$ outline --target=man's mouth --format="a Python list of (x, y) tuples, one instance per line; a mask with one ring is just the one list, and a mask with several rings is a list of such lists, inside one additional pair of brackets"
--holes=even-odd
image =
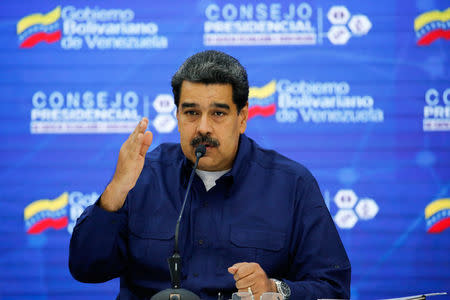
[[(200, 143), (199, 145), (201, 144), (205, 146), (206, 152), (207, 153), (208, 153), (213, 149), (216, 147), (212, 145), (207, 143)], [(196, 148), (195, 146), (194, 148)]]
[(202, 144), (207, 148), (209, 148), (216, 147), (208, 143), (199, 143)]

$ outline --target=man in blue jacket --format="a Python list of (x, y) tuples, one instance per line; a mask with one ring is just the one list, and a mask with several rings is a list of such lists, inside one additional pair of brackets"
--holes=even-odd
[(206, 145), (206, 155), (200, 159), (182, 221), (179, 246), (183, 261), (182, 286), (196, 293), (203, 299), (217, 299), (218, 292), (227, 296), (236, 291), (251, 291), (257, 300), (263, 292), (280, 292), (287, 299), (350, 298), (350, 263), (315, 179), (305, 167), (273, 151), (262, 148), (244, 134), (248, 116), (248, 81), (246, 71), (236, 59), (224, 53), (216, 51), (203, 51), (188, 58), (172, 78), (172, 87), (176, 106), (180, 144), (162, 144), (147, 155), (153, 134), (147, 130), (148, 120), (144, 117), (121, 147), (114, 176), (97, 202), (86, 209), (77, 221), (70, 244), (69, 268), (75, 279), (84, 282), (103, 282), (120, 276), (120, 299), (147, 299), (159, 291), (170, 287), (170, 278), (166, 259), (172, 254), (175, 224), (180, 211), (190, 172), (195, 161), (195, 148), (200, 144)]

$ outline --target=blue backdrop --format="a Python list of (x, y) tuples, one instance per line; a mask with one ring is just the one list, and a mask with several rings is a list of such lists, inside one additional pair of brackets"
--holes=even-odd
[(163, 142), (179, 140), (169, 79), (188, 56), (205, 49), (217, 49), (236, 56), (247, 69), (250, 83), (250, 117), (247, 134), (265, 147), (273, 148), (308, 167), (317, 178), (352, 263), (352, 299), (389, 298), (450, 289), (450, 70), (450, 10), (448, 1), (402, 1), (380, 0), (375, 2), (326, 0), (320, 1), (220, 1), (206, 0), (169, 2), (131, 1), (4, 1), (0, 2), (0, 164), (0, 299), (113, 299), (118, 292), (118, 279), (102, 284), (80, 284), (72, 278), (67, 267), (69, 239), (75, 220), (87, 205), (95, 201), (112, 176), (120, 146), (141, 116), (148, 116), (155, 139), (151, 148)]

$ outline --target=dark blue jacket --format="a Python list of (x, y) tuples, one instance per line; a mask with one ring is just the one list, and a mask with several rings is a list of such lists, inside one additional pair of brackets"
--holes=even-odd
[[(227, 268), (238, 262), (258, 262), (269, 277), (283, 280), (291, 287), (292, 299), (350, 298), (350, 263), (315, 179), (305, 167), (273, 151), (263, 149), (243, 134), (240, 139), (239, 148), (232, 170), (218, 180), (216, 186), (207, 192), (201, 180), (196, 174), (181, 224), (180, 239), (180, 249), (183, 260), (183, 272), (182, 287), (193, 291), (203, 299), (216, 299), (219, 291), (228, 296), (235, 291), (233, 276), (228, 273)], [(147, 155), (144, 167), (135, 187), (129, 193), (122, 209), (116, 212), (108, 212), (96, 205), (89, 206), (80, 217), (73, 231), (70, 246), (69, 266), (73, 277), (82, 282), (103, 282), (119, 276), (121, 282), (120, 299), (146, 299), (156, 292), (171, 287), (167, 259), (173, 252), (175, 224), (180, 211), (191, 169), (191, 165), (184, 156), (179, 144), (163, 144)]]

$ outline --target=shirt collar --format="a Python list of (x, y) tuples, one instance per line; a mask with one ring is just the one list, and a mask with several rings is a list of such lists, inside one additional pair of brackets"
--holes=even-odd
[[(249, 158), (251, 151), (251, 144), (249, 138), (245, 134), (241, 134), (239, 138), (239, 143), (236, 157), (231, 170), (224, 175), (219, 179), (225, 181), (230, 188), (234, 182), (238, 182), (240, 177), (245, 175), (245, 171), (247, 170), (248, 166)], [(181, 182), (184, 187), (186, 187), (189, 179), (190, 174), (192, 171), (193, 164), (183, 155), (183, 157), (180, 175)]]

